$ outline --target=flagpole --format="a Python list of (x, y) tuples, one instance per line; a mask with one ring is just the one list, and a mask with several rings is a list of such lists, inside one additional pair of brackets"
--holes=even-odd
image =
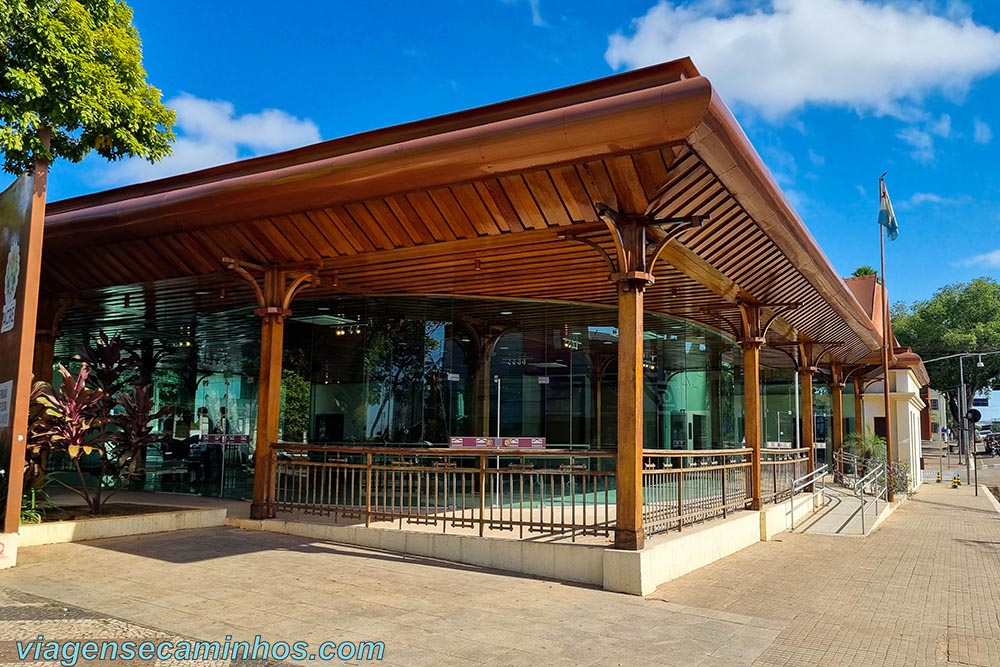
[[(883, 343), (882, 347), (883, 389), (885, 424), (886, 452), (887, 487), (887, 501), (894, 502), (894, 492), (888, 477), (891, 472), (893, 460), (890, 385), (889, 362), (891, 345), (887, 285), (885, 270), (885, 227), (879, 223), (880, 237), (880, 250), (882, 289), (882, 325)], [(887, 196), (884, 183), (884, 173), (879, 180), (880, 201)]]

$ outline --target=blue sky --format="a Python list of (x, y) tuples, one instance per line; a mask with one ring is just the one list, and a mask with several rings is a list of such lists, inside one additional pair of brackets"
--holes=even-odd
[(894, 300), (927, 299), (941, 285), (985, 275), (1000, 279), (1000, 185), (996, 167), (1000, 153), (1000, 6), (995, 0), (964, 2), (940, 0), (699, 0), (690, 2), (510, 0), (385, 2), (132, 0), (150, 79), (179, 112), (178, 142), (174, 156), (161, 164), (125, 163), (109, 165), (91, 157), (79, 165), (56, 164), (50, 182), (50, 198), (54, 200), (538, 92), (689, 54), (717, 88), (837, 269), (846, 276), (858, 265), (878, 263), (878, 177), (884, 170), (901, 229), (899, 239), (888, 245), (889, 287)]

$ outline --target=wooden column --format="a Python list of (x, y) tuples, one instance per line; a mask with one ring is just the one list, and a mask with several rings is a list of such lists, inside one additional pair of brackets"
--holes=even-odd
[(487, 323), (471, 323), (467, 322), (463, 325), (469, 336), (469, 342), (465, 348), (466, 358), (470, 365), (475, 367), (473, 382), (473, 403), (474, 407), (473, 424), (474, 435), (481, 437), (490, 437), (495, 427), (495, 423), (492, 419), (491, 404), (491, 396), (493, 381), (491, 370), (493, 357), (500, 338), (511, 331), (513, 327), (508, 326), (502, 327), (494, 326)]
[(38, 331), (35, 337), (34, 351), (32, 373), (34, 382), (52, 382), (53, 378), (54, 352), (54, 348), (56, 337), (53, 331)]
[(68, 302), (40, 296), (39, 300), (36, 324), (32, 373), (34, 382), (42, 381), (49, 382), (53, 381), (54, 346), (59, 334), (59, 324), (69, 304)]
[(743, 353), (744, 403), (744, 430), (745, 446), (752, 450), (751, 508), (758, 510), (762, 507), (762, 498), (761, 481), (762, 477), (761, 456), (762, 439), (761, 430), (760, 358), (760, 351), (763, 340), (755, 338), (744, 338), (741, 342)]
[(863, 378), (859, 376), (854, 378), (853, 382), (854, 386), (855, 427), (855, 433), (860, 436), (864, 434), (864, 411), (863, 407), (864, 389), (864, 385)]
[[(274, 499), (276, 475), (276, 451), (271, 447), (278, 439), (281, 392), (284, 320), (291, 315), (290, 305), (297, 291), (303, 287), (319, 285), (319, 279), (314, 271), (286, 271), (278, 267), (266, 267), (223, 257), (223, 264), (246, 280), (254, 290), (258, 306), (254, 312), (262, 318), (260, 363), (258, 389), (258, 413), (255, 448), (255, 471), (251, 518), (260, 519), (274, 517)], [(250, 271), (263, 273), (262, 287)]]
[(591, 440), (595, 448), (601, 448), (603, 437), (603, 392), (604, 378), (607, 368), (617, 359), (617, 354), (613, 349), (609, 350), (608, 346), (589, 346), (587, 352), (589, 363), (592, 389), (591, 396), (591, 407), (594, 416), (593, 423), (594, 434)]
[(832, 429), (832, 448), (835, 461), (837, 453), (842, 451), (844, 438), (843, 419), (843, 389), (845, 385), (843, 381), (843, 372), (840, 364), (832, 363), (831, 366), (831, 383), (830, 381), (832, 417), (833, 422)]
[(491, 361), (492, 353), (488, 351), (479, 355), (475, 378), (474, 397), (476, 414), (475, 423), (475, 436), (488, 437), (492, 433), (490, 428), (491, 422), (491, 386), (492, 382), (491, 371)]
[(813, 379), (816, 367), (812, 365), (812, 350), (810, 344), (800, 344), (800, 366), (797, 370), (800, 382), (801, 426), (801, 441), (798, 446), (804, 446), (808, 451), (807, 472), (812, 472), (815, 468), (815, 425)]
[(617, 466), (617, 513), (615, 539), (615, 548), (637, 550), (644, 547), (644, 535), (642, 522), (643, 410), (643, 301), (644, 287), (633, 281), (619, 282), (618, 297), (618, 383)]
[[(0, 364), (4, 372), (2, 379), (12, 382), (7, 404), (9, 414), (0, 428), (9, 439), (9, 458), (0, 464), (7, 467), (7, 495), (3, 507), (3, 524), (0, 528), (0, 533), (17, 533), (19, 529), (28, 429), (28, 406), (30, 402), (32, 358), (36, 327), (49, 164), (36, 157), (33, 174), (31, 200), (27, 223), (22, 227), (18, 218), (24, 211), (12, 210), (8, 212), (13, 218), (14, 230), (24, 232), (20, 274), (19, 287), (15, 284), (15, 292), (20, 303), (15, 305), (15, 323), (12, 331), (5, 332), (0, 349), (5, 357)], [(44, 127), (39, 130), (39, 135), (46, 149), (50, 146), (50, 128)], [(6, 257), (2, 257), (6, 270), (13, 270)], [(6, 558), (16, 558), (16, 544)], [(0, 541), (0, 553), (4, 543)]]
[(610, 269), (610, 277), (617, 285), (618, 305), (618, 382), (616, 516), (615, 548), (637, 550), (644, 547), (642, 480), (643, 474), (643, 350), (644, 292), (647, 286), (655, 282), (651, 268), (670, 243), (670, 238), (663, 238), (651, 249), (647, 242), (647, 231), (652, 226), (663, 224), (637, 212), (646, 209), (647, 202), (641, 198), (624, 202), (632, 212), (623, 215), (601, 202), (595, 203), (595, 211), (609, 229), (615, 253), (610, 254), (590, 239), (576, 238), (597, 250)]
[(707, 386), (709, 394), (708, 399), (710, 410), (710, 449), (723, 448), (723, 431), (721, 367), (722, 353), (715, 349), (709, 354), (710, 366), (707, 373), (708, 379)]
[[(276, 469), (276, 458), (270, 445), (278, 440), (281, 388), (284, 319), (290, 313), (275, 305), (257, 308), (256, 314), (262, 317), (261, 348), (258, 389), (258, 413), (255, 454), (255, 472), (251, 518), (259, 519), (274, 517), (273, 499)], [(264, 304), (281, 304), (284, 288), (284, 279), (280, 271), (272, 269), (266, 272), (264, 278)]]
[(801, 401), (801, 418), (802, 422), (801, 429), (802, 444), (808, 451), (808, 467), (807, 472), (812, 472), (815, 466), (815, 421), (813, 401), (813, 370), (799, 369)]
[(744, 433), (745, 447), (752, 450), (751, 508), (758, 510), (762, 508), (762, 440), (760, 366), (760, 351), (765, 342), (764, 333), (767, 327), (762, 327), (761, 320), (760, 305), (755, 303), (739, 302), (742, 336), (739, 341), (743, 351), (744, 405)]

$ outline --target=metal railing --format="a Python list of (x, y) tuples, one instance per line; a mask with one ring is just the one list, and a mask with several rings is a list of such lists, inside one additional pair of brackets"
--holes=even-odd
[[(458, 529), (485, 531), (515, 531), (520, 538), (534, 535), (609, 536), (614, 529), (616, 504), (615, 451), (586, 450), (467, 450), (452, 448), (329, 446), (275, 443), (271, 447), (276, 457), (273, 508), (279, 512), (300, 511), (368, 525), (379, 522), (440, 527), (441, 532)], [(645, 535), (651, 536), (744, 509), (752, 504), (752, 452), (751, 448), (706, 450), (644, 450), (642, 475), (643, 523)], [(808, 450), (762, 450), (763, 501), (774, 503), (790, 495), (808, 465)]]
[(878, 517), (878, 502), (880, 498), (887, 505), (888, 477), (885, 462), (869, 460), (864, 464), (871, 467), (866, 474), (855, 482), (853, 489), (855, 496), (859, 498), (861, 506), (860, 512), (862, 535), (868, 535), (865, 521), (866, 511), (871, 508), (872, 504), (866, 500), (866, 495), (873, 496), (876, 521)]
[(614, 527), (614, 452), (567, 450), (466, 450), (446, 448), (379, 448), (277, 444), (271, 447), (277, 453), (274, 505), (275, 511), (299, 511), (371, 523), (396, 521), (401, 529), (405, 525), (432, 525), (446, 532), (451, 528), (477, 529), (481, 537), (487, 530), (518, 531), (519, 536), (569, 534), (574, 541), (577, 535), (609, 536)]
[(787, 494), (792, 494), (792, 488), (795, 480), (808, 473), (809, 465), (809, 449), (804, 448), (796, 449), (761, 449), (761, 485), (762, 503), (777, 503), (784, 499)]
[(834, 453), (834, 482), (851, 489), (857, 480), (859, 472), (862, 468), (863, 461), (853, 453), (840, 449)]
[(824, 465), (815, 470), (795, 479), (793, 482), (789, 498), (791, 525), (793, 531), (795, 527), (795, 495), (804, 490), (810, 489), (813, 506), (813, 510), (817, 509), (816, 500), (818, 496), (822, 496), (825, 504), (825, 478), (829, 471), (828, 465)]
[(643, 526), (646, 536), (667, 532), (675, 526), (678, 531), (684, 526), (746, 508), (751, 502), (752, 449), (722, 449), (718, 450), (644, 450), (643, 457), (642, 495), (643, 499)]

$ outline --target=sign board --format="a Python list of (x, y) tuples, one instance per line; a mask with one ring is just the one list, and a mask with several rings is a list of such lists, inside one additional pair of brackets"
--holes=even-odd
[(468, 448), (500, 448), (521, 449), (546, 448), (546, 438), (532, 437), (506, 437), (502, 438), (486, 437), (464, 437), (457, 436), (449, 438), (449, 447)]
[(0, 428), (9, 428), (11, 425), (10, 419), (11, 413), (11, 407), (13, 400), (13, 380), (8, 380), (0, 383)]
[[(46, 170), (39, 167), (35, 176), (27, 174), (18, 177), (14, 183), (0, 194), (0, 325), (0, 468), (3, 472), (0, 482), (0, 497), (4, 500), (2, 533), (16, 533), (19, 526), (27, 426), (28, 405), (32, 380), (32, 366), (41, 258), (42, 229), (44, 222), (44, 193)], [(5, 534), (0, 534), (0, 569), (12, 565), (16, 552), (16, 541)], [(40, 205), (33, 211), (36, 197)]]
[(202, 443), (220, 445), (224, 444), (237, 445), (247, 445), (251, 442), (249, 435), (243, 434), (210, 434), (201, 436), (200, 440)]
[(792, 441), (768, 441), (764, 444), (766, 449), (792, 449)]

